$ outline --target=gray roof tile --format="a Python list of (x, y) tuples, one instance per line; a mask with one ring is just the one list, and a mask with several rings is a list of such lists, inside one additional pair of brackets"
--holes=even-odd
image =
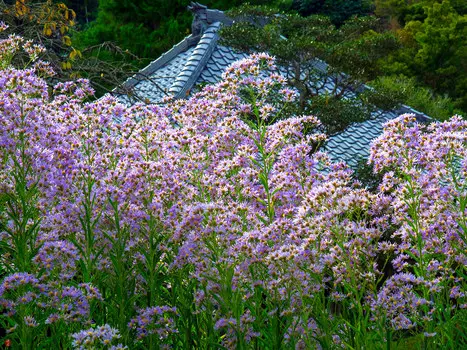
[(248, 56), (247, 54), (243, 53), (237, 53), (231, 48), (220, 45), (217, 45), (210, 58), (207, 62), (203, 70), (200, 75), (195, 84), (206, 83), (213, 83), (218, 82), (221, 78), (221, 76), (225, 69), (233, 63), (244, 58)]
[(389, 112), (372, 119), (361, 123), (357, 123), (350, 126), (343, 132), (337, 135), (330, 137), (326, 143), (325, 148), (333, 161), (343, 161), (353, 167), (357, 165), (359, 159), (362, 158), (364, 159), (368, 157), (371, 141), (378, 137), (383, 132), (383, 124), (387, 121), (396, 117), (396, 114)]

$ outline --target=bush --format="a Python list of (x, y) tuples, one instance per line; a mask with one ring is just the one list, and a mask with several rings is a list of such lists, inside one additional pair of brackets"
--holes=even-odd
[(453, 101), (448, 96), (439, 96), (432, 93), (428, 88), (422, 87), (417, 85), (414, 78), (409, 78), (402, 75), (398, 76), (388, 76), (380, 77), (370, 84), (384, 100), (388, 100), (392, 99), (403, 103), (437, 120), (446, 120), (451, 116), (455, 114), (462, 114), (462, 111), (456, 109)]

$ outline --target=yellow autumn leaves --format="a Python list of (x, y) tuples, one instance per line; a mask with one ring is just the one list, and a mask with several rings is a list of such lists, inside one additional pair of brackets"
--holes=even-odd
[(77, 58), (82, 58), (82, 52), (72, 47), (72, 38), (67, 34), (75, 24), (76, 14), (73, 10), (68, 8), (64, 3), (55, 4), (50, 0), (40, 5), (29, 3), (29, 0), (16, 0), (14, 8), (16, 17), (20, 18), (21, 17), (28, 16), (29, 20), (33, 21), (42, 26), (42, 34), (46, 37), (50, 37), (59, 38), (64, 46), (70, 47), (71, 49), (66, 60), (60, 63), (63, 70), (71, 70), (73, 61)]
[(73, 48), (68, 57), (69, 59), (66, 61), (61, 63), (61, 65), (62, 69), (66, 70), (70, 70), (72, 67), (72, 61), (73, 61), (77, 58), (82, 58), (82, 54), (81, 51), (74, 48)]
[[(71, 28), (75, 25), (76, 14), (73, 10), (68, 8), (64, 3), (55, 4), (50, 0), (40, 4), (31, 2), (28, 0), (16, 0), (14, 5), (8, 11), (17, 18), (22, 19), (27, 19), (30, 21), (35, 22), (42, 27), (42, 35), (49, 38), (56, 38), (60, 39), (64, 46), (71, 47), (72, 43), (71, 37), (67, 34)], [(82, 53), (74, 48), (71, 48), (67, 60), (61, 63), (62, 69), (67, 70), (72, 69), (72, 63), (77, 57), (82, 58)]]

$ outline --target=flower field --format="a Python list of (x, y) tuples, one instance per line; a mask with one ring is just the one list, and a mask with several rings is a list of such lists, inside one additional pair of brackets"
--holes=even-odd
[[(311, 116), (281, 117), (296, 96), (274, 69), (274, 59), (265, 54), (254, 55), (229, 67), (219, 84), (208, 86), (188, 100), (168, 101), (165, 106), (145, 105), (125, 107), (112, 97), (86, 102), (92, 92), (85, 80), (57, 84), (52, 91), (42, 77), (51, 73), (46, 64), (36, 60), (42, 49), (16, 36), (0, 41), (0, 347), (16, 349), (372, 349), (458, 349), (467, 347), (466, 287), (467, 237), (467, 122), (459, 117), (427, 126), (418, 124), (412, 115), (404, 115), (386, 124), (384, 133), (372, 144), (370, 163), (385, 176), (377, 194), (368, 191), (352, 179), (352, 171), (343, 164), (332, 164), (325, 153), (315, 150), (326, 138), (319, 132), (319, 121)], [(31, 59), (27, 67), (13, 68), (14, 58), (23, 52)]]

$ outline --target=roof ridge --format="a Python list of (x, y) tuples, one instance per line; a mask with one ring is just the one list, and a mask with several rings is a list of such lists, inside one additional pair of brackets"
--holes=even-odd
[(203, 34), (192, 53), (170, 88), (169, 91), (175, 98), (181, 98), (186, 97), (204, 68), (216, 46), (219, 36), (218, 31), (221, 25), (221, 22), (215, 22), (206, 29)]

